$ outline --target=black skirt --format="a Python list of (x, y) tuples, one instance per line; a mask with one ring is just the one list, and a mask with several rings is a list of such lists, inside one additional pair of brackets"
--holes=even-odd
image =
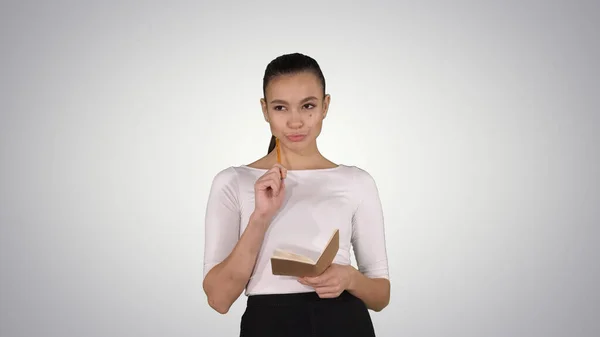
[(315, 292), (287, 294), (265, 295), (252, 295), (248, 297), (246, 309), (241, 319), (240, 332), (240, 337), (330, 337), (334, 336), (355, 337), (375, 337), (375, 332), (368, 309), (362, 300), (345, 291), (338, 298), (328, 299), (321, 299)]

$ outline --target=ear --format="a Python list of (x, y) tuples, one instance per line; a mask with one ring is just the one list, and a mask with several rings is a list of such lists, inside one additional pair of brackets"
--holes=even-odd
[(323, 117), (321, 118), (325, 119), (327, 115), (330, 103), (330, 100), (331, 98), (329, 94), (326, 94), (323, 100)]
[(261, 107), (263, 114), (263, 116), (266, 122), (269, 122), (269, 119), (267, 105), (266, 100), (263, 98), (261, 98), (260, 101)]

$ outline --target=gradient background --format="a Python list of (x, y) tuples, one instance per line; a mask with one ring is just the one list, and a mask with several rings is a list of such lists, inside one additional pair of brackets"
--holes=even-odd
[(209, 308), (202, 290), (203, 219), (209, 188), (215, 173), (228, 166), (248, 163), (265, 154), (271, 134), (260, 112), (261, 81), (266, 63), (280, 54), (299, 51), (315, 57), (323, 68), (332, 100), (319, 145), (331, 160), (368, 169), (378, 182), (386, 216), (393, 298), (387, 309), (372, 316), (379, 336), (546, 336), (600, 336), (600, 251), (598, 247), (600, 215), (600, 101), (600, 6), (597, 1), (495, 1), (283, 2), (3, 1), (0, 7), (0, 161), (0, 337), (67, 336), (236, 336), (245, 302), (243, 296), (224, 317)]

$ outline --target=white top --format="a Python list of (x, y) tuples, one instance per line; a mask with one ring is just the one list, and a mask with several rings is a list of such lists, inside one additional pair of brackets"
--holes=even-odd
[[(386, 251), (383, 214), (377, 187), (371, 175), (358, 167), (341, 165), (333, 168), (310, 170), (287, 170), (285, 198), (281, 207), (268, 228), (251, 277), (245, 291), (245, 295), (303, 292), (315, 291), (310, 287), (300, 284), (295, 277), (276, 276), (271, 273), (270, 258), (276, 248), (291, 250), (315, 259), (321, 253), (335, 229), (339, 229), (340, 248), (333, 262), (339, 264), (351, 264), (349, 249), (353, 249), (359, 271), (370, 278), (388, 278), (388, 264)], [(226, 168), (216, 175), (212, 183), (206, 211), (205, 226), (204, 277), (212, 267), (225, 259), (231, 252), (247, 225), (254, 208), (254, 182), (268, 170), (241, 166)]]

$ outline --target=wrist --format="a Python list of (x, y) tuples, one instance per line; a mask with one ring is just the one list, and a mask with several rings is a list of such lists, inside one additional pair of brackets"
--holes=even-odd
[(348, 280), (348, 284), (346, 288), (346, 290), (351, 291), (355, 290), (356, 286), (358, 282), (358, 277), (360, 276), (360, 272), (355, 268), (351, 265), (347, 265), (346, 269), (347, 269)]
[(261, 228), (266, 230), (271, 222), (271, 218), (269, 216), (262, 214), (254, 212), (253, 212), (250, 217), (250, 223), (251, 223)]

